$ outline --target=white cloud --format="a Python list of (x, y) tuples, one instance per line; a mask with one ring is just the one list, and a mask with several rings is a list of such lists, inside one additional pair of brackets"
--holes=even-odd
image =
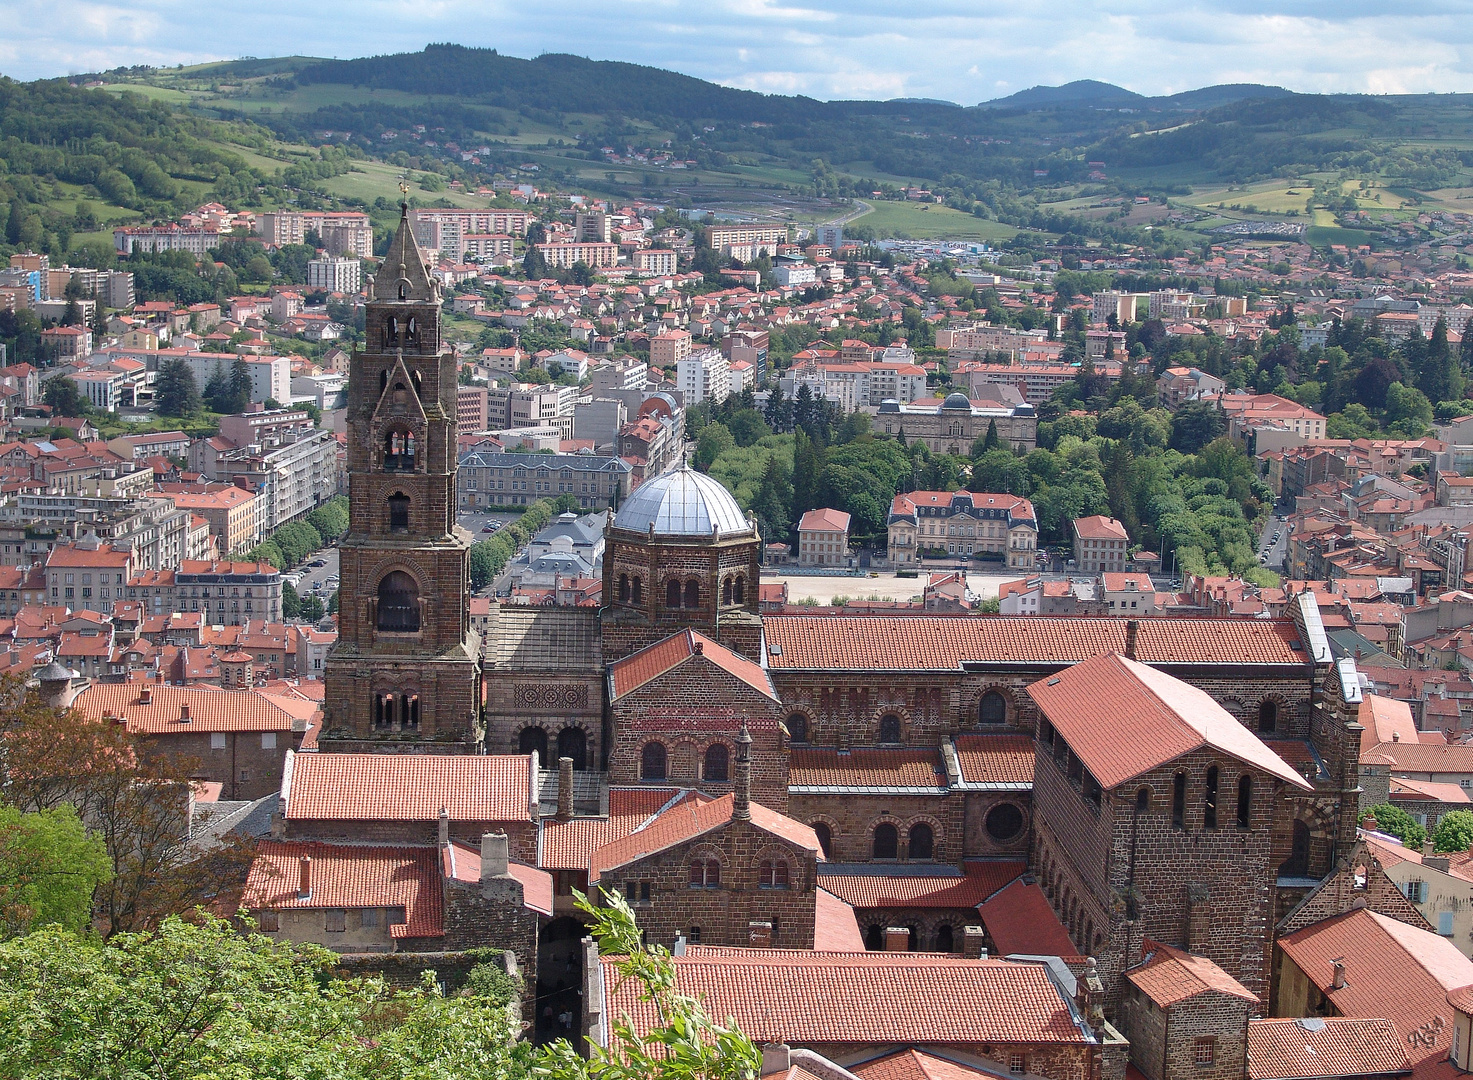
[(140, 63), (162, 65), (239, 55), (360, 56), (419, 49), (428, 41), (454, 41), (523, 56), (568, 51), (666, 67), (729, 85), (822, 97), (938, 97), (970, 104), (1021, 87), (1093, 77), (1148, 94), (1169, 93), (1219, 82), (1269, 82), (1298, 90), (1384, 93), (1473, 90), (1473, 23), (1469, 0), (1408, 0), (1395, 6), (1369, 0), (1112, 0), (1018, 0), (1004, 8), (963, 0), (925, 0), (898, 9), (891, 0), (663, 0), (616, 3), (570, 0), (523, 6), (504, 0), (279, 0), (8, 0), (0, 5), (0, 70), (15, 78), (33, 78)]

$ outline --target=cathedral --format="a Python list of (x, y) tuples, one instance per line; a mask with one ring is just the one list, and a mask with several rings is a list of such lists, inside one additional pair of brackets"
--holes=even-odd
[[(869, 946), (956, 951), (981, 914), (992, 948), (1003, 949), (1003, 918), (989, 921), (986, 904), (1006, 886), (1026, 893), (1063, 943), (1099, 959), (1109, 1003), (1146, 937), (1207, 954), (1256, 993), (1265, 988), (1272, 930), (1344, 857), (1355, 840), (1358, 743), (1355, 676), (1334, 666), (1313, 595), (1303, 594), (1278, 619), (994, 617), (963, 615), (761, 615), (757, 525), (715, 479), (681, 467), (644, 480), (608, 523), (601, 609), (496, 605), (473, 624), (469, 612), (469, 535), (455, 524), (456, 361), (439, 339), (441, 299), (404, 217), (371, 290), (365, 350), (352, 358), (348, 415), (351, 527), (341, 549), (340, 640), (328, 659), (321, 749), (325, 752), (536, 755), (542, 791), (555, 792), (557, 815), (541, 811), (537, 864), (557, 877), (558, 914), (572, 915), (569, 892), (607, 878), (648, 905), (652, 939), (813, 945), (816, 897), (848, 903)], [(647, 852), (631, 840), (620, 864), (607, 861), (638, 822), (674, 805), (706, 806), (732, 837), (752, 827), (778, 856), (746, 855), (726, 866), (718, 846), (680, 848), (662, 868), (637, 870)], [(570, 827), (572, 818), (594, 818), (606, 856)], [(775, 897), (802, 894), (809, 907), (778, 919)], [(715, 897), (747, 896), (718, 919)]]

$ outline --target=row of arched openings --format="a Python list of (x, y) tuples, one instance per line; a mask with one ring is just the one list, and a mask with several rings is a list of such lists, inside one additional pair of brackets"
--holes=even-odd
[(391, 693), (375, 694), (373, 720), (376, 727), (391, 727), (397, 724), (402, 727), (418, 727), (420, 722), (420, 699), (418, 694), (408, 693), (395, 694)]
[[(911, 861), (931, 861), (934, 855), (935, 834), (931, 826), (925, 823), (916, 823), (908, 829), (907, 859)], [(895, 860), (899, 858), (899, 830), (893, 823), (883, 822), (876, 826), (872, 836), (872, 857), (876, 860)]]
[[(663, 743), (652, 741), (644, 745), (641, 751), (640, 777), (646, 781), (663, 781), (668, 779), (668, 750)], [(728, 782), (730, 778), (730, 750), (725, 744), (717, 743), (707, 747), (703, 755), (701, 778), (709, 782)]]
[[(932, 952), (952, 952), (955, 948), (955, 935), (952, 925), (942, 924), (937, 926), (932, 938)], [(872, 951), (883, 951), (886, 947), (885, 928), (879, 924), (870, 924), (865, 931), (864, 940), (866, 949)], [(919, 926), (908, 924), (905, 928), (908, 932), (908, 947), (910, 951), (920, 951), (923, 945), (922, 936)]]
[(671, 578), (666, 585), (666, 609), (696, 609), (700, 607), (701, 601), (699, 580), (689, 579), (683, 584), (677, 579)]
[(617, 597), (619, 602), (638, 605), (643, 602), (642, 591), (642, 578), (638, 576), (631, 576), (627, 574), (620, 574), (617, 583)]
[[(572, 759), (574, 770), (581, 771), (587, 769), (587, 736), (581, 728), (569, 726), (558, 732), (556, 739), (556, 759), (567, 757)], [(518, 741), (518, 752), (523, 755), (536, 752), (541, 767), (550, 768), (556, 766), (556, 760), (549, 755), (550, 743), (548, 732), (543, 728), (529, 725), (521, 730)]]

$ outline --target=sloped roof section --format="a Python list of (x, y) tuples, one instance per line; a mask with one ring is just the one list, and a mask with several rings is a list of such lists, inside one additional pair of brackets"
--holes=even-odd
[[(249, 908), (294, 909), (405, 907), (407, 922), (389, 927), (395, 938), (437, 937), (443, 935), (443, 902), (437, 851), (431, 847), (388, 847), (263, 840), (258, 843), (241, 902)], [(310, 892), (304, 896), (298, 894), (301, 858), (310, 858)]]
[(767, 672), (758, 664), (700, 633), (687, 629), (645, 648), (610, 665), (612, 697), (617, 700), (672, 670), (693, 657), (700, 656), (774, 701), (779, 700)]
[(395, 234), (374, 279), (374, 301), (439, 302), (438, 288), (429, 275), (428, 268), (416, 242), (408, 217), (407, 204), (401, 204), (401, 217)]
[(1259, 1003), (1259, 998), (1210, 959), (1159, 943), (1147, 941), (1144, 945), (1146, 956), (1143, 962), (1126, 973), (1128, 979), (1159, 1006), (1165, 1008), (1206, 992), (1216, 992), (1255, 1004)]
[(288, 820), (355, 820), (436, 821), (443, 806), (452, 821), (531, 822), (532, 816), (531, 755), (391, 755), (342, 753), (338, 754), (293, 754), (283, 794)]
[(1306, 791), (1312, 786), (1268, 746), (1203, 691), (1151, 667), (1112, 653), (1090, 659), (1028, 686), (1027, 691), (1100, 785), (1107, 789), (1200, 748), (1212, 748)]
[(1250, 1080), (1306, 1080), (1310, 1078), (1367, 1077), (1400, 1075), (1411, 1072), (1411, 1063), (1391, 1021), (1383, 1018), (1358, 1018), (1332, 1017), (1301, 1019), (1252, 1019), (1248, 1026), (1248, 1073)]

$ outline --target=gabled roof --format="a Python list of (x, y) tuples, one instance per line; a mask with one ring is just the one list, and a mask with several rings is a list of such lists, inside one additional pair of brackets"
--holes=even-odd
[(396, 301), (400, 299), (400, 282), (404, 284), (404, 299), (419, 302), (438, 300), (438, 290), (432, 281), (408, 220), (407, 209), (401, 206), (401, 216), (396, 232), (374, 279), (374, 301)]
[(1248, 1080), (1315, 1080), (1323, 1078), (1392, 1076), (1411, 1073), (1411, 1062), (1391, 1020), (1379, 1018), (1318, 1017), (1297, 1019), (1250, 1019), (1248, 1026)]
[(827, 791), (857, 793), (867, 792), (932, 794), (944, 791), (948, 784), (938, 749), (922, 747), (903, 747), (859, 748), (849, 751), (818, 747), (799, 747), (791, 749), (789, 791), (814, 793)]
[[(218, 732), (287, 732), (293, 730), (294, 716), (268, 697), (252, 690), (235, 690), (200, 687), (178, 687), (155, 683), (144, 686), (134, 683), (98, 683), (88, 687), (75, 700), (73, 707), (92, 719), (108, 715), (125, 719), (130, 734), (158, 735)], [(146, 691), (150, 700), (146, 704), (141, 699)], [(188, 720), (184, 719), (184, 706), (188, 706)]]
[(288, 759), (282, 790), (286, 818), (296, 820), (355, 820), (436, 821), (443, 806), (452, 822), (531, 822), (535, 803), (530, 755), (392, 755), (336, 753), (332, 754), (292, 754)]
[[(672, 960), (678, 990), (703, 999), (711, 1016), (730, 1017), (754, 1041), (787, 1041), (794, 1044), (892, 1045), (896, 1044), (971, 1045), (987, 1043), (1092, 1045), (1073, 1009), (1041, 965), (997, 960), (970, 960), (935, 954), (870, 952), (843, 953), (777, 949), (730, 949), (695, 946)], [(618, 981), (613, 971), (614, 958), (602, 958), (610, 1014), (628, 1013), (636, 1034), (648, 1033), (656, 1021), (653, 1007), (630, 981)]]
[[(406, 923), (389, 927), (391, 935), (396, 938), (436, 937), (443, 935), (443, 902), (437, 851), (431, 847), (398, 847), (330, 844), (313, 842), (263, 840), (258, 843), (241, 902), (249, 908), (294, 909), (405, 907)], [(298, 896), (301, 857), (310, 857), (310, 895)]]
[(774, 701), (780, 700), (766, 672), (761, 666), (700, 633), (688, 628), (609, 665), (611, 699), (621, 698), (695, 657), (701, 657)]
[(1205, 692), (1146, 665), (1113, 653), (1087, 660), (1026, 688), (1028, 693), (1101, 786), (1107, 789), (1198, 749), (1211, 748), (1268, 773), (1299, 789), (1313, 790), (1304, 778)]
[(563, 821), (543, 818), (540, 825), (538, 864), (547, 869), (587, 870), (596, 850), (635, 831), (677, 797), (704, 798), (697, 793), (673, 788), (648, 788), (630, 789), (612, 788), (609, 793), (608, 817), (576, 817)]
[(1206, 992), (1214, 992), (1241, 999), (1254, 1005), (1259, 1003), (1259, 998), (1207, 957), (1186, 952), (1167, 945), (1147, 940), (1143, 944), (1144, 959), (1141, 964), (1126, 972), (1126, 977), (1158, 1006), (1166, 1008)]
[(1040, 886), (1020, 878), (1011, 882), (978, 907), (978, 913), (999, 955), (1032, 955), (1057, 956), (1066, 960), (1079, 959), (1079, 954), (1067, 930), (1059, 920)]
[(859, 1064), (851, 1065), (848, 1070), (863, 1080), (984, 1080), (993, 1080), (995, 1072), (959, 1063), (913, 1047)]
[(1027, 866), (1020, 861), (966, 861), (962, 875), (950, 867), (938, 868), (934, 875), (873, 873), (874, 864), (840, 868), (837, 873), (821, 866), (818, 876), (819, 885), (855, 908), (905, 907), (910, 908), (970, 908), (976, 906), (1022, 875)]
[[(523, 905), (549, 918), (553, 914), (553, 876), (544, 870), (511, 860), (508, 860), (508, 873), (523, 885)], [(481, 871), (481, 857), (479, 848), (453, 841), (441, 850), (442, 868), (446, 878), (467, 883), (479, 883)]]

